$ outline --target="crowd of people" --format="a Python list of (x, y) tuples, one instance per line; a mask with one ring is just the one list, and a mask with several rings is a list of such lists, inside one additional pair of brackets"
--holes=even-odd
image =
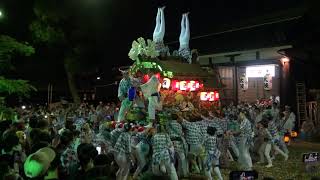
[(212, 171), (219, 179), (223, 179), (219, 168), (232, 160), (237, 161), (242, 170), (252, 170), (254, 163), (265, 164), (267, 168), (272, 167), (272, 162), (276, 154), (282, 155), (284, 160), (288, 160), (289, 152), (283, 139), (284, 133), (290, 132), (294, 128), (295, 116), (287, 106), (282, 114), (276, 101), (269, 105), (249, 104), (232, 105), (225, 107), (218, 112), (194, 108), (187, 111), (182, 111), (177, 108), (163, 109), (167, 114), (167, 121), (162, 121), (161, 116), (156, 115), (156, 126), (151, 127), (133, 122), (123, 122), (117, 121), (118, 107), (115, 103), (101, 104), (95, 107), (85, 104), (78, 106), (61, 106), (48, 110), (44, 108), (38, 108), (19, 110), (18, 118), (0, 122), (1, 128), (1, 148), (0, 173), (3, 179), (93, 179), (100, 177), (104, 179), (127, 179), (130, 174), (137, 180), (145, 171), (157, 175), (167, 174), (170, 179), (176, 179), (194, 174), (203, 174), (212, 180)]

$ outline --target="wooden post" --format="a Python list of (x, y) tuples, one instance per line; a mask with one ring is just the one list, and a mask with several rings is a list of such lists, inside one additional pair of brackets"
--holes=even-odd
[(233, 73), (233, 85), (234, 93), (233, 91), (234, 97), (234, 104), (237, 105), (238, 103), (238, 71), (237, 67), (238, 68), (236, 63), (235, 61), (235, 57), (240, 55), (242, 54), (231, 54), (233, 55), (228, 55), (225, 57), (229, 57), (231, 62), (232, 62), (234, 70)]

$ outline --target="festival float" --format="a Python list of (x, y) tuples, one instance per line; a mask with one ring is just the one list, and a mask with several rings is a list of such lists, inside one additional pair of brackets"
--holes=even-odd
[[(161, 113), (175, 109), (179, 111), (193, 111), (194, 108), (205, 109), (220, 109), (220, 96), (219, 92), (220, 86), (216, 72), (211, 68), (203, 68), (197, 61), (197, 50), (189, 50), (189, 44), (190, 34), (188, 17), (184, 14), (182, 21), (181, 28), (181, 32), (179, 40), (180, 44), (179, 50), (171, 53), (169, 49), (164, 43), (163, 39), (164, 35), (164, 22), (157, 22), (153, 36), (153, 40), (145, 39), (141, 37), (134, 41), (128, 55), (130, 59), (134, 61), (127, 71), (130, 75), (132, 87), (128, 90), (128, 96), (130, 101), (134, 101), (138, 98), (146, 104), (147, 100), (149, 104), (143, 107), (132, 106), (122, 105), (127, 107), (120, 109), (120, 115), (122, 113), (121, 109), (128, 109), (126, 119), (130, 121), (145, 119), (145, 113), (148, 112), (149, 119), (154, 119), (154, 115), (149, 111), (160, 110), (157, 114), (161, 116)], [(156, 96), (161, 104), (155, 102)], [(150, 108), (150, 102), (153, 107)]]
[[(203, 68), (196, 62), (190, 63), (184, 62), (184, 58), (177, 56), (163, 56), (159, 57), (159, 54), (156, 50), (155, 42), (150, 40), (145, 41), (142, 37), (132, 43), (132, 47), (129, 53), (129, 57), (135, 62), (130, 67), (129, 71), (131, 76), (136, 77), (140, 76), (143, 84), (147, 83), (151, 78), (148, 73), (150, 71), (156, 72), (155, 76), (156, 76), (161, 84), (160, 92), (161, 96), (162, 104), (164, 108), (171, 108), (177, 106), (179, 107), (181, 111), (187, 111), (191, 110), (195, 107), (200, 108), (215, 109), (220, 108), (220, 104), (219, 85), (217, 77), (213, 69)], [(141, 113), (137, 113), (132, 107), (129, 113), (129, 119), (142, 119)], [(134, 92), (137, 96), (140, 93)], [(196, 59), (195, 55), (193, 59)]]

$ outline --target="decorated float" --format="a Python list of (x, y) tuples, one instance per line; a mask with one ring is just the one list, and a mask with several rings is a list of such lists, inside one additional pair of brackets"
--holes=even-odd
[[(165, 112), (163, 109), (170, 111), (174, 109), (180, 111), (192, 111), (197, 108), (211, 110), (220, 109), (220, 98), (219, 91), (220, 87), (216, 72), (210, 68), (202, 68), (197, 61), (197, 51), (189, 48), (190, 33), (188, 15), (187, 13), (183, 15), (181, 23), (181, 33), (179, 39), (180, 44), (179, 49), (171, 53), (168, 47), (165, 45), (163, 40), (165, 32), (164, 17), (157, 17), (156, 26), (153, 36), (153, 40), (145, 39), (141, 37), (134, 41), (128, 55), (130, 59), (134, 61), (127, 71), (130, 77), (130, 84), (125, 85), (120, 83), (119, 88), (130, 85), (130, 89), (122, 88), (124, 90), (128, 90), (128, 98), (126, 101), (122, 96), (122, 104), (120, 110), (120, 114), (126, 113), (126, 120), (146, 119), (142, 112), (148, 113), (147, 118), (154, 120), (155, 110), (159, 110), (159, 112)], [(122, 79), (123, 83), (128, 80)], [(129, 101), (133, 101), (132, 105)], [(120, 118), (120, 120), (125, 118)]]
[[(149, 71), (154, 71), (161, 84), (160, 92), (163, 108), (169, 108), (178, 107), (182, 111), (190, 111), (194, 108), (209, 109), (220, 109), (220, 98), (219, 91), (220, 87), (217, 76), (213, 70), (208, 68), (202, 68), (196, 61), (196, 55), (193, 55), (193, 59), (192, 63), (185, 62), (183, 58), (179, 56), (164, 56), (160, 57), (155, 48), (155, 43), (150, 40), (145, 41), (142, 37), (132, 43), (132, 47), (129, 53), (129, 57), (135, 62), (130, 67), (129, 71), (131, 76), (140, 78), (143, 84), (147, 83), (150, 78)], [(129, 112), (129, 119), (142, 119), (141, 113), (137, 113), (137, 111), (132, 108)], [(137, 91), (136, 95), (140, 94)]]

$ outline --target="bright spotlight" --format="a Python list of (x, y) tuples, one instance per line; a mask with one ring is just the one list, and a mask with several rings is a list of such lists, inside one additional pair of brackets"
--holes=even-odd
[(99, 80), (102, 78), (98, 76), (96, 79)]
[(290, 62), (290, 59), (288, 57), (284, 57), (282, 58), (281, 59), (282, 63), (285, 64)]
[(26, 106), (24, 105), (20, 108), (25, 109), (26, 109)]

